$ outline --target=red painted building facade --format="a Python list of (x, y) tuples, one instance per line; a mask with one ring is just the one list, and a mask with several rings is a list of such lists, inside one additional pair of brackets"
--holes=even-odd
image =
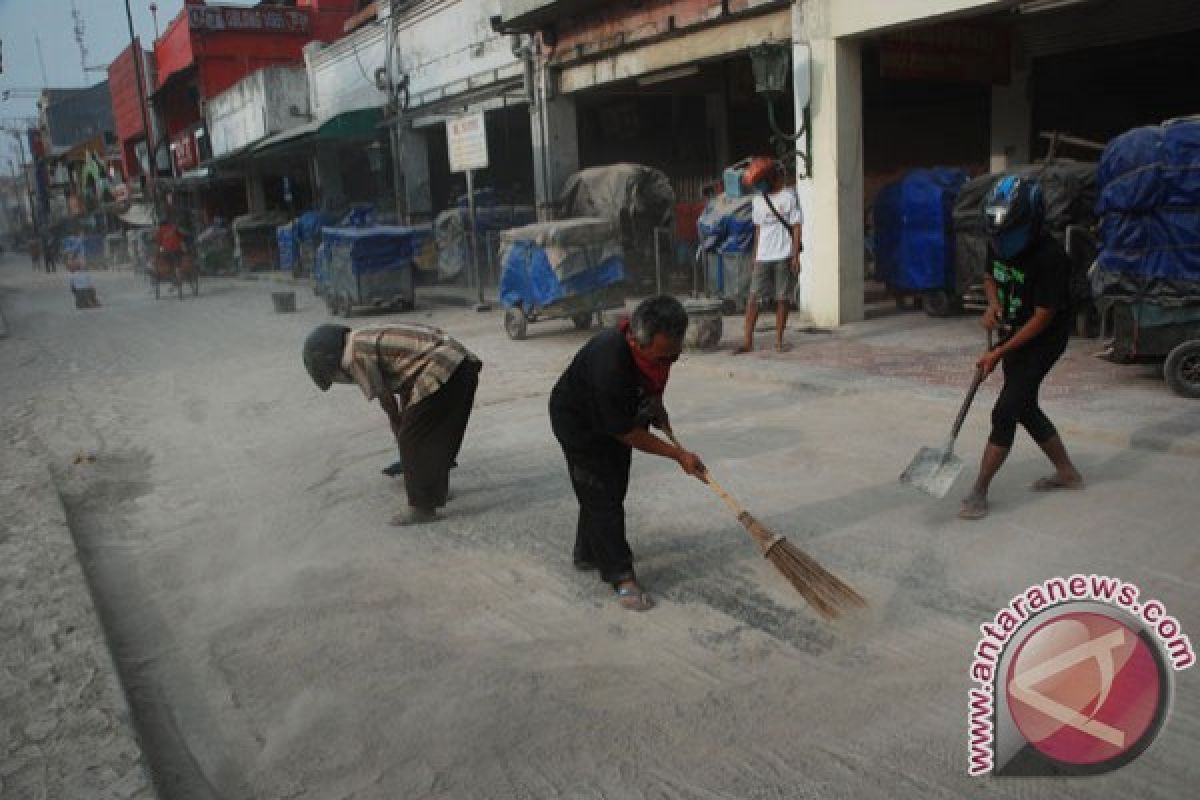
[(359, 8), (360, 0), (297, 0), (295, 6), (262, 5), (250, 7), (209, 4), (201, 0), (186, 0), (184, 7), (154, 46), (159, 83), (153, 101), (161, 115), (177, 171), (187, 171), (203, 160), (207, 151), (204, 141), (202, 102), (224, 91), (255, 70), (274, 65), (302, 65), (304, 45), (313, 40), (329, 42), (342, 37), (345, 23)]
[[(146, 139), (142, 110), (139, 104), (139, 92), (137, 84), (137, 72), (139, 65), (144, 69), (142, 91), (148, 95), (155, 85), (153, 55), (143, 50), (139, 40), (135, 39), (108, 67), (109, 88), (112, 100), (113, 115), (124, 174), (127, 180), (132, 180), (141, 175), (143, 171), (138, 156), (139, 145), (144, 148)], [(148, 101), (146, 119), (151, 116)]]

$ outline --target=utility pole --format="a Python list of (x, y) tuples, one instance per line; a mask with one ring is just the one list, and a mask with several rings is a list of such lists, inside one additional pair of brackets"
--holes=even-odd
[(146, 104), (146, 92), (144, 84), (144, 59), (139, 40), (135, 34), (129, 0), (125, 0), (128, 29), (134, 58), (139, 105), (147, 144), (148, 158), (146, 174), (147, 180), (147, 194), (149, 195), (152, 218), (156, 228), (158, 223), (157, 195), (155, 189), (157, 166), (156, 150), (153, 130), (150, 124)]
[(17, 141), (19, 148), (21, 171), (24, 175), (24, 181), (26, 186), (29, 205), (30, 219), (35, 234), (40, 240), (40, 229), (33, 190), (28, 171), (23, 137), (26, 133), (18, 129), (4, 127), (3, 130), (13, 136)]
[(35, 31), (35, 41), (38, 57), (43, 87), (47, 87), (49, 86), (41, 43), (40, 41), (40, 37)]

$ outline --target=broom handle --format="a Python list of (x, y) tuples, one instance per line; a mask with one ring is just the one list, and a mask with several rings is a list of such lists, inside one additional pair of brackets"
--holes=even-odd
[[(745, 512), (745, 509), (736, 501), (712, 475), (711, 472), (706, 469), (703, 480), (726, 504), (738, 517)], [(682, 447), (672, 430), (668, 429), (664, 432), (670, 441), (677, 447), (682, 448)]]
[[(970, 407), (980, 385), (986, 377), (981, 369), (976, 369), (973, 381), (961, 407), (953, 427), (949, 440), (951, 444), (957, 439)], [(987, 344), (989, 353), (993, 348), (993, 332), (989, 329), (987, 333)]]

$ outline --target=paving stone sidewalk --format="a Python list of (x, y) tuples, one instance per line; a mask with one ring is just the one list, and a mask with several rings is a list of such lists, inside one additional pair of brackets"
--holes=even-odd
[(5, 510), (0, 522), (0, 797), (13, 800), (28, 798), (150, 800), (157, 797), (76, 551), (62, 505), (45, 464), (18, 444), (10, 434), (0, 437), (0, 504)]

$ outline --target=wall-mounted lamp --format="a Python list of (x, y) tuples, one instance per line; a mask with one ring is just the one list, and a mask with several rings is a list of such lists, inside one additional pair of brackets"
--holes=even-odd
[[(792, 67), (792, 46), (790, 42), (773, 42), (767, 41), (749, 50), (752, 63), (756, 92), (764, 97), (768, 110), (768, 120), (780, 159), (795, 155), (803, 161), (804, 177), (812, 177), (809, 104), (811, 93), (809, 49), (807, 45), (796, 45), (797, 57), (793, 79), (796, 107), (802, 109), (803, 122), (800, 130), (793, 134), (784, 132), (778, 125), (774, 105), (775, 99), (787, 91), (788, 75)], [(793, 144), (804, 137), (804, 150), (796, 150)]]

